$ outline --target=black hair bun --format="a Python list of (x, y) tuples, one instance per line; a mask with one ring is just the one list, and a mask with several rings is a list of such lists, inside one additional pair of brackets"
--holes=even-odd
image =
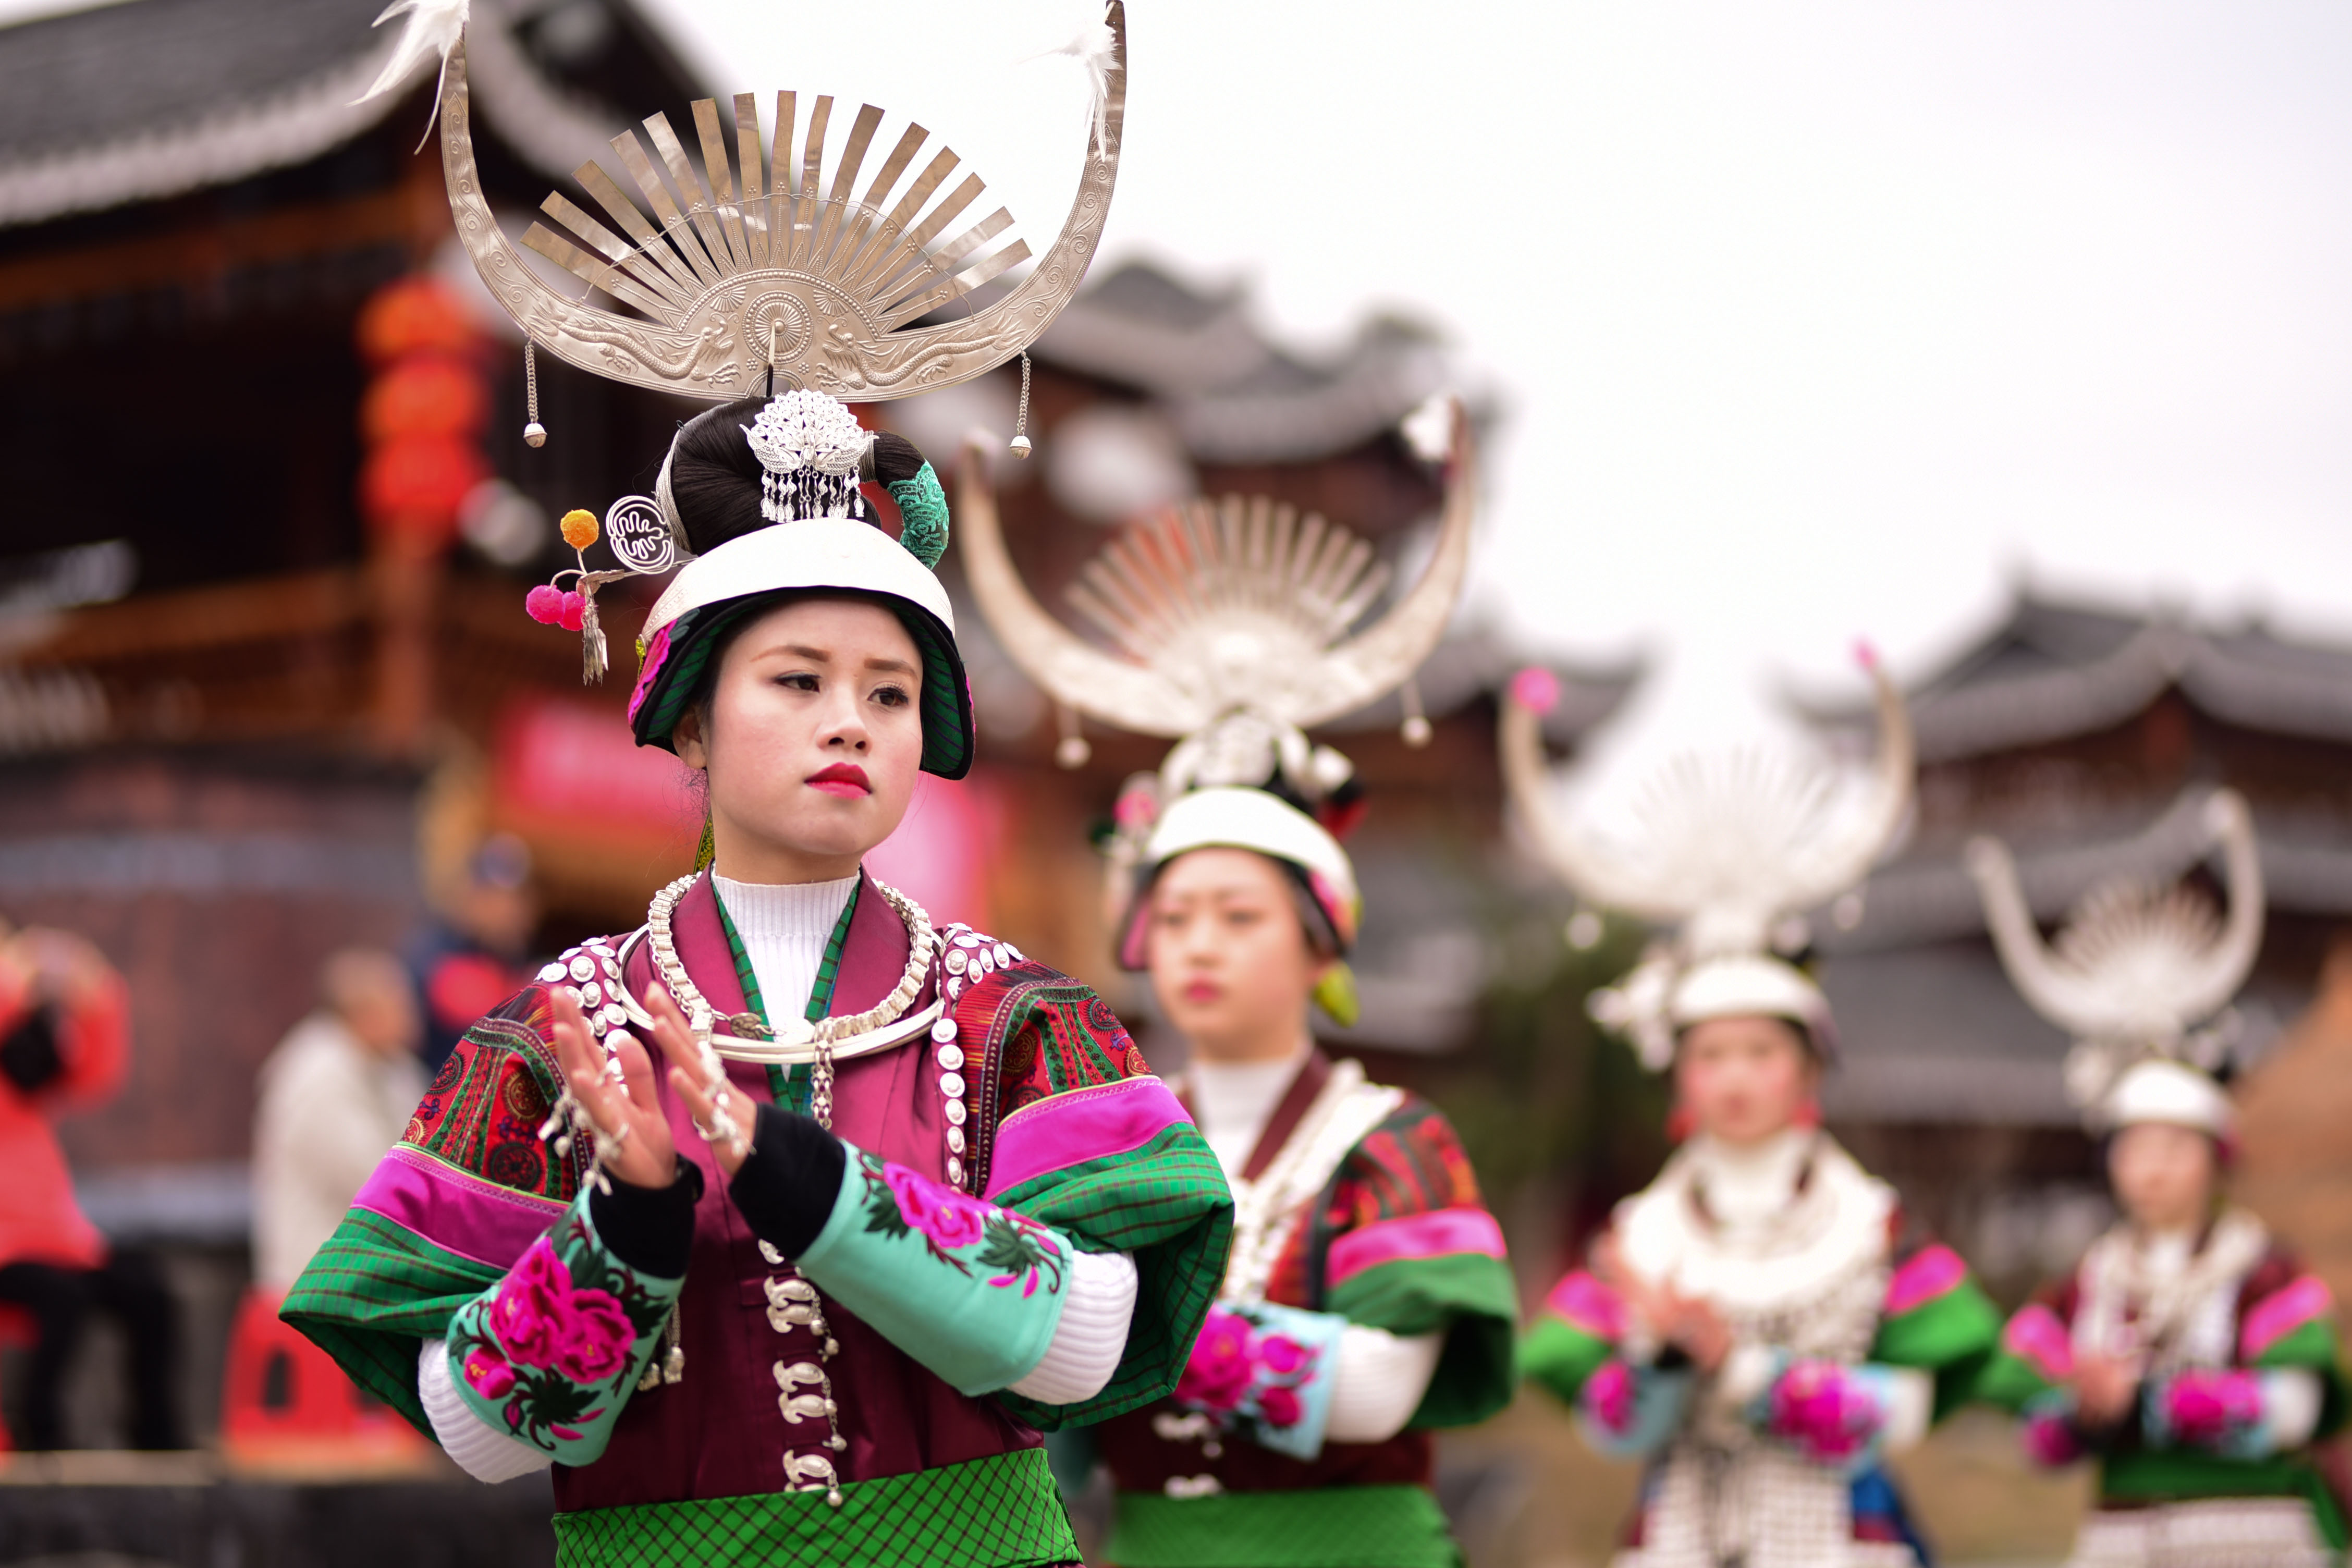
[[(765, 525), (761, 508), (763, 467), (744, 436), (768, 399), (751, 396), (709, 410), (683, 425), (674, 441), (669, 460), (669, 491), (692, 551), (699, 555)], [(926, 462), (919, 449), (903, 437), (887, 431), (876, 434), (869, 459), (871, 479), (885, 485), (914, 478)]]

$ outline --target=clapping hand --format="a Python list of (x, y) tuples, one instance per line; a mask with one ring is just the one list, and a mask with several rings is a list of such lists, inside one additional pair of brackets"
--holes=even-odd
[(614, 1029), (603, 1046), (593, 1035), (578, 1003), (562, 988), (550, 991), (557, 1056), (572, 1096), (586, 1114), (597, 1142), (599, 1161), (611, 1175), (634, 1186), (666, 1189), (676, 1178), (675, 1149), (666, 1115), (658, 1101), (653, 1066), (645, 1047), (625, 1030)]

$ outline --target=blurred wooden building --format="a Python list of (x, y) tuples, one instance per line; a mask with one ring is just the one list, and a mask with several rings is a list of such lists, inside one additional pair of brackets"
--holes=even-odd
[[(2210, 789), (2227, 784), (2248, 797), (2261, 842), (2268, 915), (2261, 958), (2235, 1009), (2241, 1058), (2257, 1063), (2311, 1003), (2328, 951), (2352, 913), (2352, 650), (2289, 637), (2262, 625), (2205, 626), (2177, 616), (2136, 614), (2022, 592), (1997, 626), (1910, 691), (1920, 759), (1917, 814), (1906, 844), (1871, 877), (1856, 907), (1822, 911), (1812, 923), (1822, 977), (1839, 1018), (1844, 1058), (1825, 1089), (1825, 1110), (1878, 1167), (1898, 1179), (1994, 1275), (2017, 1279), (2062, 1264), (2105, 1218), (2104, 1177), (2062, 1081), (2067, 1037), (2029, 1008), (2000, 969), (1961, 853), (1971, 835), (1996, 834), (2013, 847), (2034, 913), (2049, 927), (2094, 884), (2116, 877), (2161, 883), (2191, 875), (2219, 897), (2199, 831), (2199, 808)], [(1867, 717), (1857, 709), (1822, 705), (1807, 710), (1832, 737), (1865, 744)]]
[[(0, 917), (84, 930), (126, 969), (134, 992), (134, 1075), (114, 1104), (64, 1124), (94, 1215), (115, 1231), (241, 1238), (253, 1069), (311, 1002), (318, 961), (352, 941), (398, 944), (420, 916), (419, 784), (445, 758), (490, 758), (518, 728), (558, 732), (574, 705), (614, 706), (615, 693), (579, 697), (576, 647), (520, 616), (519, 582), (555, 564), (551, 515), (640, 487), (678, 411), (665, 400), (560, 371), (541, 378), (547, 447), (524, 447), (520, 350), (452, 253), (436, 150), (417, 151), (431, 100), (430, 72), (384, 98), (355, 104), (387, 60), (398, 28), (373, 29), (380, 0), (133, 0), (0, 27), (0, 436), (16, 497), (0, 533)], [(474, 79), (482, 169), (495, 201), (519, 214), (638, 114), (699, 90), (667, 41), (630, 0), (522, 0), (474, 7)], [(400, 313), (420, 289), (448, 309), (428, 321)], [(413, 437), (405, 468), (379, 460)], [(555, 903), (574, 896), (551, 861)]]

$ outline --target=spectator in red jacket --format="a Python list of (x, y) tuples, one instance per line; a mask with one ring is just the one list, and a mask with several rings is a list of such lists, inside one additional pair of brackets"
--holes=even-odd
[(113, 1248), (80, 1211), (52, 1123), (58, 1114), (102, 1102), (120, 1087), (128, 1065), (127, 991), (121, 977), (86, 939), (41, 927), (10, 931), (0, 922), (0, 1300), (26, 1310), (37, 1330), (22, 1402), (21, 1446), (44, 1450), (62, 1446), (60, 1384), (92, 1307), (115, 1314), (129, 1342), (132, 1446), (145, 1449), (184, 1447), (173, 1389), (177, 1326), (175, 1307), (152, 1256)]

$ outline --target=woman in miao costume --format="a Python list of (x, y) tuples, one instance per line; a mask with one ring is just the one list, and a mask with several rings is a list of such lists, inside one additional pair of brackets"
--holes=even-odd
[(2221, 1186), (2231, 1151), (2231, 1101), (2210, 1072), (2227, 1057), (2228, 1024), (2200, 1029), (2225, 1010), (2258, 955), (2264, 911), (2259, 853), (2244, 801), (2221, 790), (2206, 805), (2207, 826), (2224, 851), (2231, 906), (2225, 921), (2190, 889), (2115, 883), (2091, 891), (2052, 946), (2043, 944), (2009, 853), (1990, 838), (1971, 845), (1969, 859), (2005, 968), (2036, 1010), (2076, 1037), (2067, 1077), (2093, 1130), (2105, 1137), (2109, 1176), (2122, 1215), (2068, 1277), (2015, 1314), (1980, 1387), (1984, 1396), (2021, 1414), (2029, 1455), (2046, 1466), (2098, 1458), (2099, 1502), (2078, 1535), (2074, 1568), (2296, 1568), (2335, 1562), (2346, 1541), (2344, 1518), (2307, 1457), (2309, 1443), (2340, 1418), (2344, 1392), (2331, 1293), (2249, 1213), (2228, 1204)]
[(1451, 405), (1433, 404), (1415, 427), (1454, 432), (1434, 455), (1448, 461), (1446, 513), (1428, 573), (1379, 623), (1349, 635), (1381, 581), (1346, 532), (1264, 501), (1197, 502), (1129, 531), (1086, 574), (1077, 600), (1126, 658), (1085, 644), (1044, 614), (1012, 571), (984, 495), (966, 499), (969, 577), (1002, 645), (1061, 703), (1129, 730), (1182, 738), (1159, 773), (1131, 779), (1119, 802), (1109, 885), (1120, 963), (1149, 973), (1162, 1015), (1191, 1047), (1179, 1089), (1234, 1189), (1235, 1242), (1216, 1306), (1171, 1398), (1093, 1426), (1079, 1447), (1108, 1467), (1116, 1510), (1102, 1556), (1121, 1568), (1449, 1566), (1459, 1555), (1430, 1490), (1433, 1429), (1481, 1421), (1508, 1401), (1516, 1301), (1501, 1237), (1452, 1128), (1433, 1107), (1316, 1047), (1310, 1012), (1352, 1024), (1358, 1008), (1348, 961), (1360, 906), (1353, 867), (1333, 831), (1358, 793), (1350, 763), (1302, 731), (1378, 699), (1407, 678), (1441, 635), (1466, 562), (1474, 496), (1466, 431)]
[[(860, 869), (860, 858), (898, 826), (919, 770), (955, 779), (970, 767), (973, 731), (949, 599), (931, 570), (946, 542), (947, 510), (932, 470), (905, 441), (870, 435), (821, 386), (877, 396), (976, 374), (1022, 347), (1069, 296), (1108, 192), (1121, 90), (1117, 58), (1076, 218), (1040, 271), (1000, 305), (940, 331), (892, 331), (889, 302), (946, 265), (890, 259), (907, 217), (816, 195), (825, 110), (817, 101), (798, 190), (762, 199), (756, 105), (739, 99), (745, 195), (739, 202), (711, 103), (695, 106), (720, 206), (648, 241), (684, 273), (737, 266), (682, 314), (651, 279), (687, 286), (650, 262), (632, 267), (655, 321), (585, 310), (538, 288), (475, 196), (462, 47), (450, 55), (441, 110), (452, 205), (488, 279), (540, 345), (638, 377), (679, 362), (673, 390), (730, 399), (773, 376), (775, 396), (730, 400), (681, 427), (652, 496), (616, 503), (604, 530), (624, 565), (656, 571), (689, 555), (649, 616), (629, 718), (639, 743), (667, 746), (707, 778), (713, 862), (656, 895), (644, 928), (572, 949), (467, 1034), (407, 1129), (286, 1303), (285, 1315), (484, 1480), (553, 1465), (559, 1559), (567, 1563), (1041, 1564), (1077, 1558), (1037, 1428), (1139, 1406), (1171, 1387), (1207, 1310), (1230, 1231), (1230, 1198), (1213, 1156), (1107, 1007), (1086, 988), (959, 924), (945, 927)], [(898, 540), (866, 518), (861, 479), (887, 486), (905, 521)], [(790, 98), (777, 114), (775, 180), (792, 179)], [(731, 363), (670, 353), (680, 339), (752, 350)], [(792, 331), (832, 313), (814, 346)]]
[(1606, 840), (1553, 817), (1536, 721), (1551, 694), (1540, 676), (1523, 677), (1505, 713), (1503, 755), (1516, 805), (1567, 881), (1591, 901), (1680, 928), (1614, 990), (1595, 994), (1595, 1016), (1632, 1036), (1646, 1066), (1673, 1074), (1687, 1137), (1650, 1187), (1620, 1205), (1591, 1262), (1560, 1280), (1520, 1351), (1525, 1373), (1577, 1409), (1588, 1437), (1605, 1453), (1647, 1460), (1638, 1509), (1617, 1560), (1620, 1568), (1826, 1568), (1913, 1564), (1922, 1556), (1879, 1459), (1921, 1437), (1933, 1419), (1965, 1395), (1992, 1346), (2000, 1319), (1954, 1252), (1907, 1234), (1896, 1196), (1819, 1128), (1814, 1089), (1835, 1056), (1827, 1000), (1807, 974), (1770, 952), (1775, 931), (1855, 885), (1901, 822), (1912, 784), (1911, 731), (1899, 693), (1877, 671), (1880, 751), (1860, 801), (1841, 819), (1835, 782), (1805, 764), (1752, 754), (1684, 762), (1642, 799), (1638, 841)]

